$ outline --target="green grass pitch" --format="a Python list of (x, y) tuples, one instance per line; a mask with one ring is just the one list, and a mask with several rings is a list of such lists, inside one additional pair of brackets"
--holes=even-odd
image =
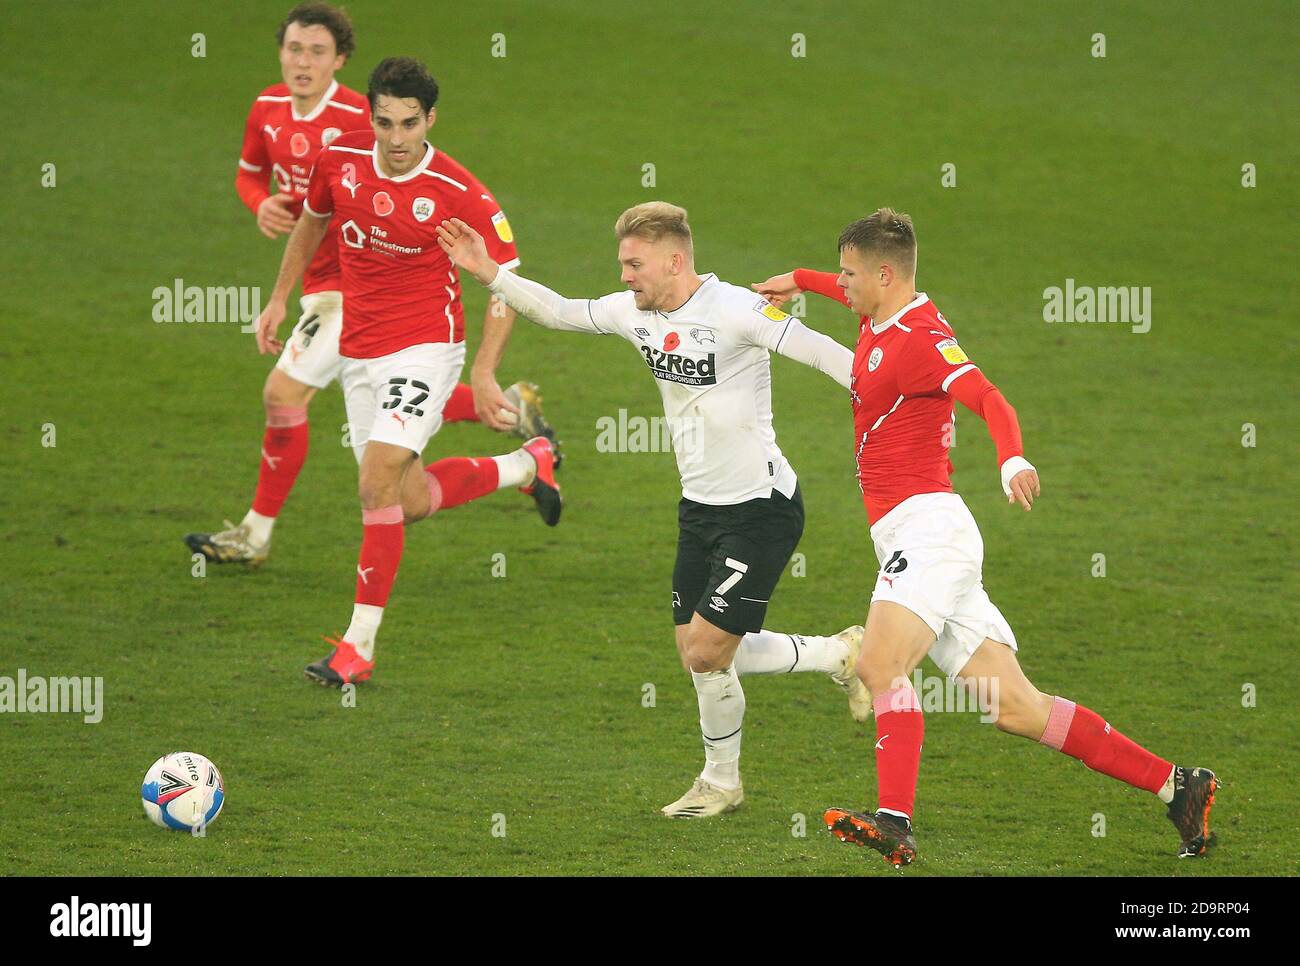
[[(348, 621), (359, 532), (353, 457), (340, 444), (343, 407), (336, 387), (312, 406), (312, 451), (261, 572), (214, 568), (196, 579), (180, 535), (244, 513), (255, 482), (266, 359), (237, 325), (154, 323), (151, 292), (178, 277), (193, 285), (271, 287), (282, 247), (261, 237), (232, 188), (243, 123), (253, 95), (279, 77), (273, 33), (281, 8), (253, 2), (219, 4), (6, 2), (0, 92), (11, 113), (0, 151), (4, 204), (0, 435), (0, 675), (91, 675), (105, 679), (103, 722), (72, 715), (0, 714), (0, 865), (7, 874), (892, 874), (876, 856), (834, 843), (817, 820), (822, 807), (874, 798), (873, 725), (857, 726), (823, 675), (746, 678), (745, 807), (717, 821), (669, 823), (655, 811), (685, 790), (702, 763), (694, 692), (675, 655), (668, 604), (678, 490), (672, 455), (597, 452), (598, 418), (660, 413), (657, 393), (637, 354), (623, 342), (516, 327), (501, 379), (534, 378), (567, 445), (565, 521), (549, 532), (524, 498), (507, 492), (413, 528), (379, 643), (379, 671), (351, 709), (300, 675)], [(970, 354), (1015, 405), (1045, 492), (1031, 515), (1004, 505), (985, 426), (962, 409), (954, 478), (986, 537), (985, 585), (1017, 631), (1024, 668), (1039, 688), (1084, 702), (1157, 754), (1219, 771), (1218, 846), (1207, 862), (1178, 863), (1175, 836), (1156, 800), (962, 714), (929, 714), (918, 802), (919, 861), (906, 875), (1196, 875), (1294, 872), (1298, 832), (1293, 789), (1300, 720), (1293, 684), (1297, 598), (1296, 116), (1293, 7), (1287, 3), (1075, 4), (720, 3), (673, 14), (655, 4), (561, 0), (444, 5), (351, 2), (360, 48), (339, 79), (357, 89), (383, 55), (425, 58), (443, 88), (434, 140), (490, 184), (512, 218), (527, 274), (575, 297), (619, 289), (611, 224), (625, 206), (660, 197), (690, 209), (700, 269), (745, 284), (798, 265), (832, 268), (842, 225), (886, 203), (913, 214), (921, 246), (918, 286), (937, 300)], [(852, 471), (852, 419), (843, 395), (817, 373), (780, 358), (773, 362), (777, 436), (804, 483), (806, 576), (785, 576), (768, 614), (770, 628), (825, 634), (863, 620), (876, 568)], [(138, 782), (157, 755), (182, 748), (211, 756), (227, 781), (226, 811), (202, 841), (156, 829), (141, 815)], [(1152, 328), (1044, 322), (1043, 290), (1066, 282), (1152, 288)], [(426, 456), (500, 452), (503, 441), (479, 426), (454, 425), (435, 438)], [(810, 295), (808, 322), (851, 346), (857, 323), (845, 310)], [(485, 300), (467, 284), (471, 352)]]

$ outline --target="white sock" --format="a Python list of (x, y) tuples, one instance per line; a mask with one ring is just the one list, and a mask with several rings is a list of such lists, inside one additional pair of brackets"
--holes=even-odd
[(848, 655), (848, 645), (843, 641), (833, 637), (795, 635), (762, 630), (745, 634), (742, 638), (735, 657), (734, 667), (739, 675), (785, 673), (803, 671), (835, 672), (841, 670)]
[(526, 486), (532, 482), (536, 472), (536, 461), (530, 453), (521, 448), (508, 454), (490, 457), (497, 465), (499, 476), (498, 489), (509, 487)]
[(263, 546), (269, 541), (276, 518), (262, 515), (250, 508), (240, 524), (249, 527), (250, 537), (250, 542), (257, 546)]
[(740, 786), (739, 763), (741, 739), (741, 728), (745, 707), (745, 697), (734, 668), (700, 673), (691, 671), (700, 710), (700, 723), (704, 740), (706, 763), (700, 777), (716, 787), (730, 790)]
[(354, 611), (351, 622), (343, 639), (354, 646), (359, 656), (368, 661), (373, 660), (375, 637), (382, 621), (384, 607), (356, 603), (354, 607)]
[(1175, 777), (1178, 766), (1174, 766), (1171, 771), (1165, 783), (1157, 792), (1158, 798), (1166, 804), (1172, 802), (1175, 791)]

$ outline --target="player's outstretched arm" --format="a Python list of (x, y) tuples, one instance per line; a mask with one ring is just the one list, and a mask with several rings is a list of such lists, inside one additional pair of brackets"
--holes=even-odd
[(808, 269), (796, 269), (792, 271), (772, 277), (763, 282), (752, 284), (751, 288), (763, 295), (779, 307), (796, 294), (802, 291), (812, 291), (837, 301), (846, 306), (848, 302), (843, 290), (837, 284), (838, 275), (834, 273), (813, 271)]
[(854, 356), (853, 352), (824, 334), (805, 326), (791, 315), (784, 330), (777, 338), (773, 350), (784, 356), (819, 370), (829, 376), (846, 389), (850, 389), (852, 367)]
[(491, 258), (481, 235), (461, 219), (443, 221), (437, 228), (438, 242), (453, 263), (470, 274), (513, 309), (538, 324), (551, 329), (606, 334), (592, 322), (586, 299), (568, 299), (540, 284), (504, 270)]
[(779, 308), (800, 291), (799, 286), (794, 282), (794, 272), (788, 272), (781, 275), (774, 276), (763, 282), (751, 284), (751, 288), (756, 292), (764, 296), (770, 302)]
[(950, 382), (948, 393), (985, 421), (996, 446), (1003, 488), (1009, 503), (1019, 503), (1026, 511), (1030, 510), (1034, 500), (1042, 492), (1036, 469), (1024, 458), (1021, 434), (1015, 410), (995, 386), (974, 366)]
[(288, 297), (302, 276), (324, 237), (331, 217), (306, 214), (299, 219), (288, 240), (276, 282), (267, 305), (258, 318), (256, 334), (258, 348), (261, 353), (280, 353), (284, 345), (275, 335), (286, 314)]

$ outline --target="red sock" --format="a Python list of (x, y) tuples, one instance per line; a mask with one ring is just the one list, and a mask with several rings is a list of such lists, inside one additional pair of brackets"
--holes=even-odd
[(489, 457), (472, 458), (456, 457), (440, 460), (425, 468), (425, 472), (429, 477), (431, 512), (460, 505), (495, 491), (498, 487), (499, 475), (495, 461)]
[(1056, 695), (1047, 726), (1040, 742), (1081, 761), (1089, 768), (1155, 794), (1165, 784), (1173, 767), (1171, 763), (1151, 753), (1113, 728), (1096, 713), (1067, 699)]
[(363, 539), (357, 568), (356, 603), (382, 607), (386, 605), (399, 566), (404, 544), (403, 510), (399, 503), (388, 507), (363, 511)]
[(910, 685), (894, 688), (874, 697), (873, 703), (877, 725), (876, 757), (878, 789), (878, 807), (912, 817), (921, 751), (924, 735), (924, 715), (914, 690)]
[(475, 409), (472, 388), (468, 385), (459, 382), (454, 388), (444, 408), (442, 417), (444, 423), (463, 421), (480, 421)]
[(288, 495), (307, 456), (309, 435), (306, 407), (269, 406), (267, 410), (267, 423), (262, 446), (262, 456), (257, 487), (252, 507), (255, 512), (268, 517), (276, 517)]

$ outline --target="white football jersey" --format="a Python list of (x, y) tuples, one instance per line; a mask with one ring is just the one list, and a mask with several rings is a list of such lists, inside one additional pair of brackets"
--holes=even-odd
[(710, 274), (686, 303), (671, 313), (638, 310), (631, 290), (589, 301), (588, 310), (592, 324), (599, 332), (620, 335), (636, 346), (659, 388), (672, 437), (684, 496), (701, 504), (726, 505), (771, 495), (773, 487), (791, 498), (797, 484), (796, 474), (780, 451), (772, 424), (770, 350), (775, 350), (793, 319), (752, 291), (725, 283)]
[(829, 338), (813, 332), (751, 290), (720, 281), (714, 274), (704, 275), (702, 284), (681, 307), (671, 312), (638, 310), (631, 290), (588, 300), (563, 299), (536, 283), (501, 271), (489, 288), (523, 314), (550, 328), (618, 335), (635, 345), (660, 390), (680, 473), (683, 497), (703, 504), (728, 505), (770, 496), (774, 488), (790, 498), (798, 478), (779, 448), (772, 423), (770, 351), (782, 352), (825, 371), (847, 388), (853, 353)]

